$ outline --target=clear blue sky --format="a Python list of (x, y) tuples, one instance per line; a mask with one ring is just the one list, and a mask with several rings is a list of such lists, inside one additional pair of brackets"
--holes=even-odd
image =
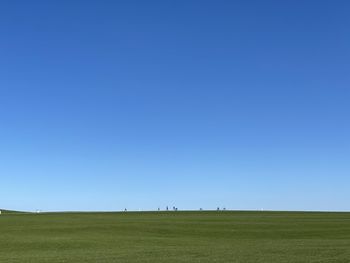
[(174, 205), (182, 209), (214, 209), (218, 206), (235, 209), (327, 210), (350, 210), (350, 5), (349, 1), (160, 1), (1, 1), (0, 9), (0, 208), (25, 210), (95, 210), (150, 209)]

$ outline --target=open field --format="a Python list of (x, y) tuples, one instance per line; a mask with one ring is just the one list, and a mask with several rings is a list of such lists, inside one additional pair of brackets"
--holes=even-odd
[(315, 213), (283, 212), (173, 212), (83, 213), (20, 214), (3, 214), (0, 218), (0, 262), (43, 263), (70, 262), (74, 263), (85, 262), (103, 263), (116, 262), (235, 262), (243, 263), (300, 262), (310, 263), (314, 262), (341, 263), (350, 262), (350, 213)]

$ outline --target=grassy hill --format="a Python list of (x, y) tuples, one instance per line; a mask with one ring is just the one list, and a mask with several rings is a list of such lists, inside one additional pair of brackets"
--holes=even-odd
[(15, 211), (3, 209), (0, 209), (1, 213), (4, 214), (14, 214), (19, 213), (23, 213), (25, 212)]
[(189, 262), (195, 262), (278, 263), (288, 263), (292, 262), (305, 263), (335, 262), (340, 263), (350, 262), (350, 213), (309, 213), (267, 212), (207, 212), (203, 212), (105, 213), (72, 213), (28, 214), (16, 215), (11, 213), (0, 217), (1, 232), (0, 237), (0, 262), (13, 263), (18, 262), (35, 263), (78, 262), (90, 263), (135, 262), (164, 262), (168, 263)]

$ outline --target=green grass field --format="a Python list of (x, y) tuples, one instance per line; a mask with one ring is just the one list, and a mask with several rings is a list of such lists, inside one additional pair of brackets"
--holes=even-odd
[(204, 212), (196, 212), (92, 213), (70, 213), (28, 214), (4, 213), (0, 217), (0, 262), (42, 263), (71, 262), (77, 263), (84, 262), (104, 263), (115, 262), (235, 262), (243, 263), (302, 262), (308, 263), (315, 262), (350, 262), (350, 213), (310, 213), (268, 212)]

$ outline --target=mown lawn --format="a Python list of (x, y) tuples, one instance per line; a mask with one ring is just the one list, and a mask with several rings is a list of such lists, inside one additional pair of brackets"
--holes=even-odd
[(330, 263), (334, 262), (341, 263), (350, 262), (350, 213), (314, 213), (280, 212), (203, 212), (151, 212), (101, 213), (4, 214), (0, 216), (0, 262), (43, 263), (70, 262), (74, 263), (85, 262), (101, 263), (120, 262), (230, 262), (248, 263), (321, 262)]

